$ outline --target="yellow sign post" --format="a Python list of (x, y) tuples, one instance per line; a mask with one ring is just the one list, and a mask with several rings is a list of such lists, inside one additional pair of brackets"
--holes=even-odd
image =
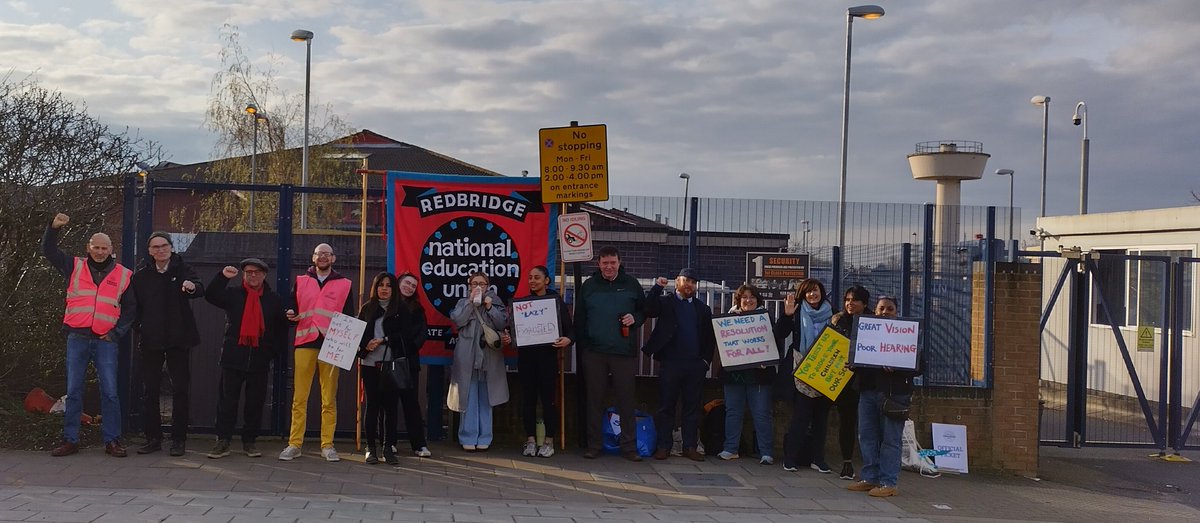
[(552, 128), (539, 129), (539, 146), (541, 189), (543, 203), (564, 203), (605, 201), (609, 198), (608, 175), (608, 154), (606, 124)]
[(793, 376), (835, 401), (854, 373), (846, 367), (851, 346), (848, 338), (827, 326), (809, 350), (805, 358), (796, 369)]

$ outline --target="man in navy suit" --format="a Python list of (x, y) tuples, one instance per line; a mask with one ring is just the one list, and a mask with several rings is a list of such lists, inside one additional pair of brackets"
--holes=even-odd
[(692, 268), (683, 268), (675, 280), (675, 293), (662, 295), (668, 279), (660, 276), (647, 294), (645, 316), (658, 319), (648, 340), (641, 350), (660, 362), (659, 383), (661, 405), (655, 415), (658, 446), (653, 458), (661, 460), (667, 458), (672, 444), (672, 431), (675, 426), (675, 411), (678, 403), (682, 401), (682, 432), (684, 456), (695, 461), (704, 461), (704, 456), (697, 451), (701, 404), (702, 384), (715, 352), (716, 342), (711, 322), (712, 316), (710, 307), (695, 297), (698, 278)]

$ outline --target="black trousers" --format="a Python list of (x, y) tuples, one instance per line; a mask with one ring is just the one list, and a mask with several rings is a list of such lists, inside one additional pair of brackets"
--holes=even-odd
[[(418, 389), (415, 387), (399, 391), (398, 395), (404, 418), (411, 449), (415, 451), (427, 446), (426, 435), (418, 397)], [(413, 384), (419, 383), (419, 373), (414, 373)]]
[[(610, 388), (609, 379), (611, 373), (611, 389), (615, 397), (617, 412), (622, 420), (635, 420), (635, 402), (636, 374), (638, 370), (638, 359), (635, 355), (630, 356), (601, 353), (585, 349), (581, 351), (586, 394), (587, 420), (588, 431), (587, 436), (589, 449), (596, 451), (603, 449), (603, 428), (607, 421), (604, 416), (605, 410), (604, 393)], [(636, 452), (636, 430), (623, 430), (618, 438), (622, 452)]]
[(163, 435), (160, 411), (160, 392), (163, 374), (162, 370), (165, 362), (172, 385), (172, 416), (171, 439), (178, 441), (186, 440), (189, 420), (190, 394), (190, 352), (187, 348), (171, 347), (165, 349), (141, 346), (141, 359), (144, 388), (143, 419), (145, 436), (149, 439), (161, 439)]
[(805, 467), (813, 463), (825, 464), (824, 450), (829, 414), (832, 402), (823, 395), (812, 399), (792, 388), (792, 411), (784, 443), (784, 466)]
[(839, 422), (839, 445), (843, 461), (851, 461), (853, 457), (854, 447), (857, 436), (858, 409), (860, 396), (858, 392), (848, 385), (843, 390), (834, 403), (838, 410)]
[(216, 425), (216, 432), (218, 439), (231, 440), (238, 415), (238, 405), (244, 390), (242, 442), (253, 443), (261, 430), (261, 426), (268, 382), (268, 371), (248, 372), (236, 369), (222, 368), (220, 381)]
[(675, 413), (677, 404), (682, 402), (681, 410), (682, 416), (681, 422), (682, 444), (685, 449), (698, 447), (702, 384), (708, 365), (699, 358), (692, 360), (668, 361), (661, 362), (659, 379), (660, 405), (654, 416), (659, 449), (670, 449), (673, 444), (672, 432), (675, 426)]
[(543, 411), (543, 417), (547, 437), (556, 437), (559, 432), (559, 411), (556, 405), (555, 396), (558, 373), (558, 349), (550, 347), (538, 347), (518, 349), (518, 375), (522, 391), (522, 410), (523, 426), (527, 437), (536, 437), (537, 405), (540, 399)]
[(384, 377), (380, 369), (372, 365), (361, 365), (361, 376), (365, 397), (364, 430), (368, 446), (374, 448), (378, 439), (380, 421), (382, 417), (383, 437), (383, 443), (393, 447), (397, 441), (398, 404), (399, 398), (395, 390), (381, 381)]

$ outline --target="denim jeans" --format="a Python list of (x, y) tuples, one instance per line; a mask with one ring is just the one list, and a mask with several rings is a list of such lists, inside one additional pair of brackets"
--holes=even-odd
[(737, 454), (740, 444), (744, 414), (748, 401), (755, 432), (758, 451), (761, 456), (773, 456), (773, 443), (774, 429), (772, 415), (772, 385), (738, 383), (738, 384), (724, 384), (725, 407), (726, 406), (724, 451)]
[(117, 388), (118, 348), (116, 343), (99, 339), (70, 334), (67, 338), (66, 370), (67, 374), (67, 397), (65, 405), (63, 439), (78, 444), (84, 389), (84, 384), (88, 363), (92, 362), (96, 370), (100, 385), (102, 424), (102, 435), (105, 443), (118, 439), (121, 433), (121, 412)]
[[(858, 416), (859, 428), (859, 443), (863, 461), (861, 479), (869, 483), (896, 487), (901, 463), (901, 443), (904, 426), (904, 421), (889, 418), (883, 414), (884, 393), (876, 390), (861, 391), (859, 402)], [(893, 395), (893, 398), (908, 399), (910, 395)]]
[(459, 443), (463, 445), (491, 445), (493, 438), (493, 430), (492, 407), (489, 401), (487, 383), (476, 371), (473, 375), (469, 386), (466, 409), (462, 414), (459, 431)]

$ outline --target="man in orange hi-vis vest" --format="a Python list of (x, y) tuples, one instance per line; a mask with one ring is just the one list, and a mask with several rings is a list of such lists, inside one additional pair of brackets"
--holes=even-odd
[(353, 306), (349, 298), (352, 286), (351, 280), (332, 270), (336, 257), (330, 245), (322, 243), (315, 248), (312, 256), (313, 264), (306, 273), (296, 278), (291, 297), (292, 304), (286, 312), (287, 319), (296, 323), (294, 359), (294, 381), (290, 435), (288, 445), (279, 455), (279, 460), (288, 461), (300, 456), (307, 425), (307, 407), (314, 374), (319, 378), (321, 411), (320, 436), (321, 454), (324, 459), (333, 462), (341, 460), (332, 444), (336, 422), (336, 399), (339, 370), (335, 365), (318, 361), (318, 354), (326, 332), (335, 313), (354, 315)]
[(112, 241), (105, 233), (96, 233), (88, 240), (87, 257), (70, 257), (58, 248), (58, 231), (71, 220), (66, 214), (57, 213), (44, 233), (41, 246), (43, 254), (59, 272), (67, 278), (66, 305), (62, 329), (67, 333), (66, 360), (67, 394), (62, 443), (51, 451), (52, 456), (65, 456), (78, 452), (85, 375), (89, 361), (94, 365), (100, 384), (102, 419), (102, 433), (106, 454), (124, 458), (128, 453), (119, 441), (122, 425), (117, 385), (118, 353), (117, 340), (129, 331), (136, 316), (136, 302), (132, 293), (128, 292), (133, 272), (112, 258)]

